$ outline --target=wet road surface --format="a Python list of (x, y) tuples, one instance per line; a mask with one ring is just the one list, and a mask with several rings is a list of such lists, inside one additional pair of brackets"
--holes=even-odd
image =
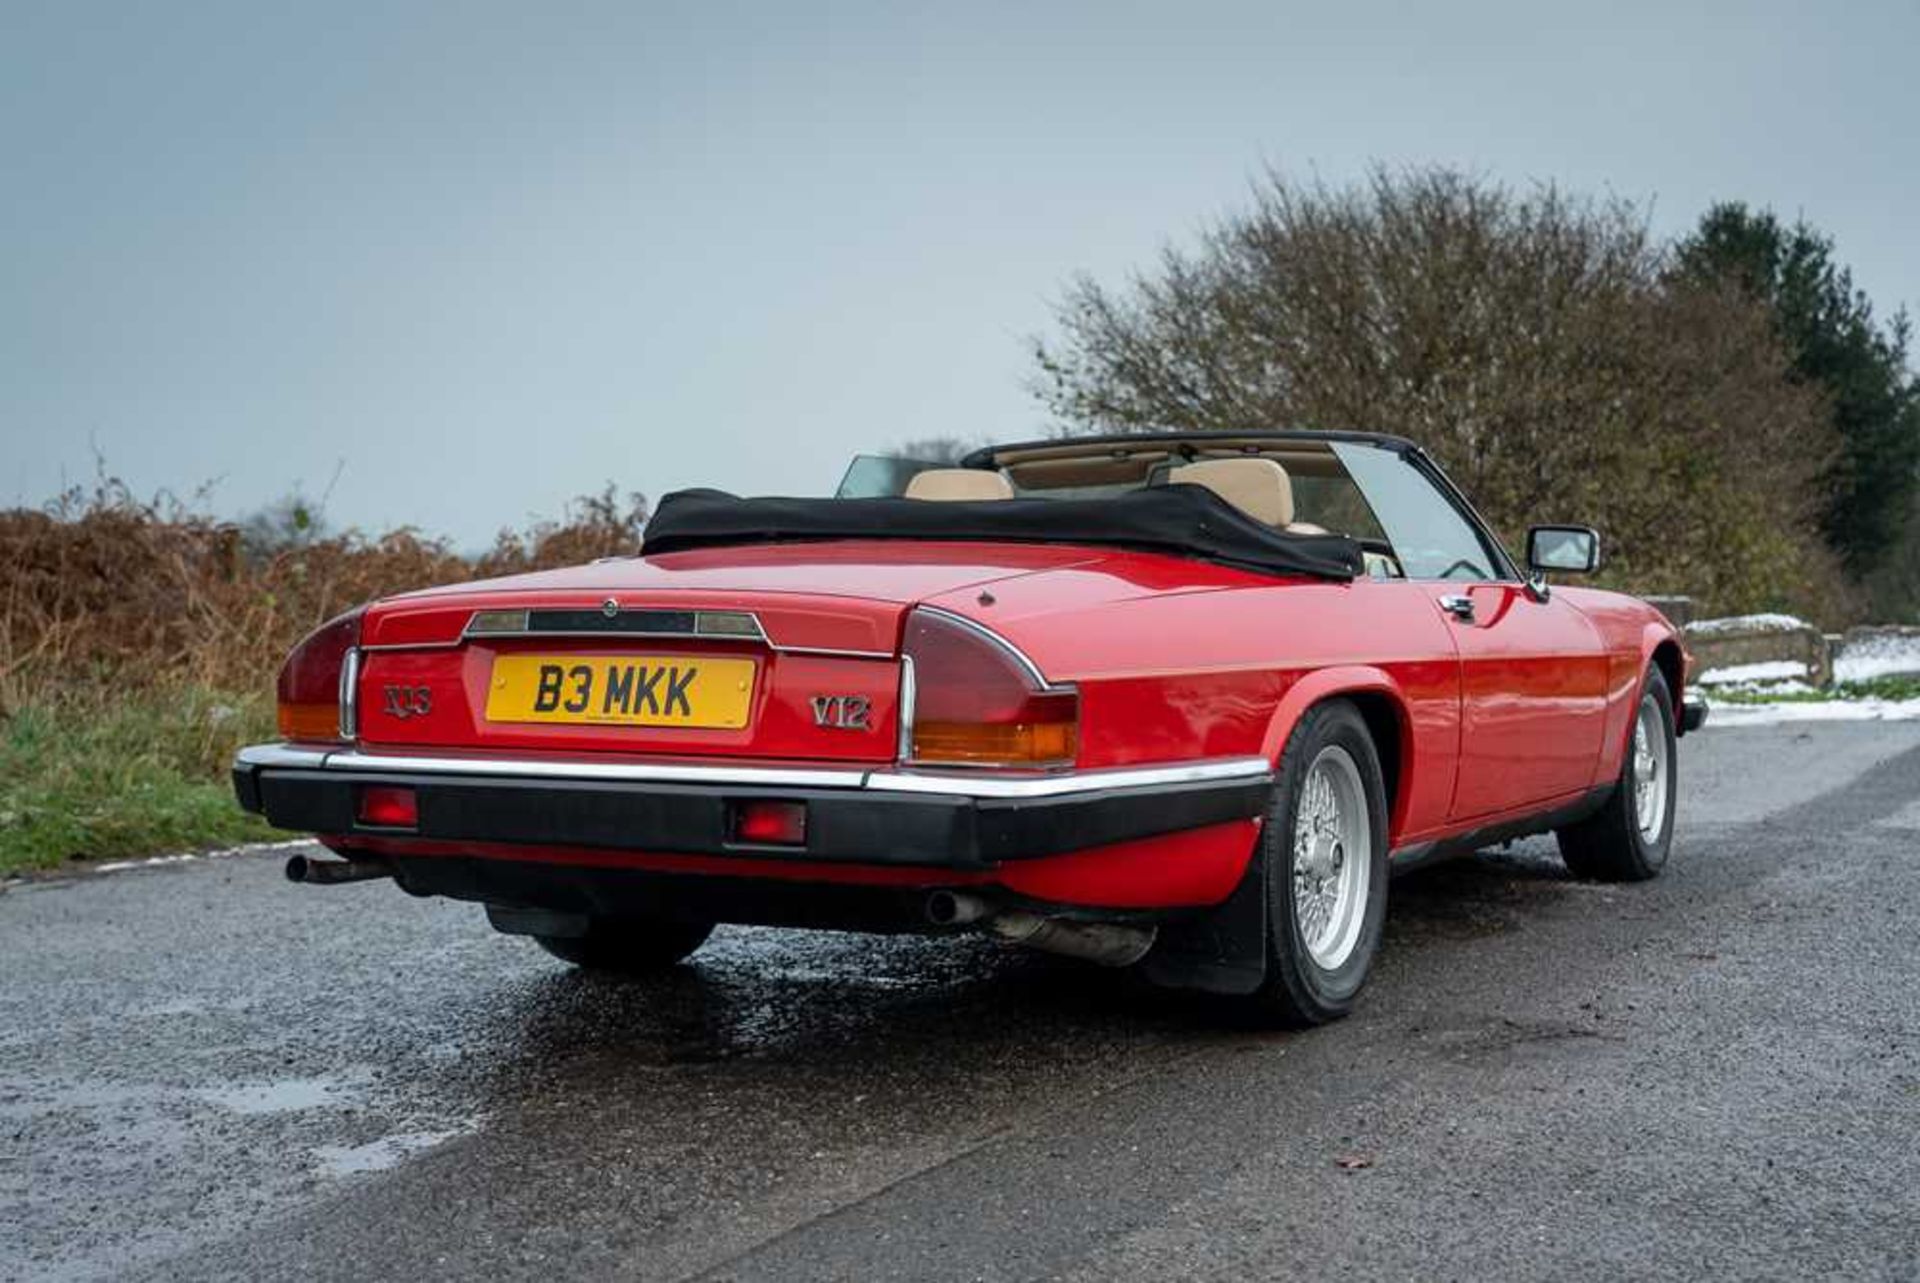
[(492, 936), (475, 907), (409, 898), (383, 883), (297, 888), (280, 878), (284, 851), (10, 887), (0, 911), (0, 1278), (714, 1277), (718, 1278), (1507, 1277), (1642, 1275), (1920, 1277), (1920, 724), (1820, 724), (1703, 732), (1682, 742), (1682, 825), (1667, 876), (1637, 887), (1570, 882), (1544, 840), (1396, 881), (1384, 954), (1361, 1010), (1341, 1025), (1299, 1035), (1238, 1029), (1206, 1001), (1138, 990), (1123, 977), (978, 944), (723, 928), (691, 965), (657, 981), (620, 983), (577, 975), (524, 942)]

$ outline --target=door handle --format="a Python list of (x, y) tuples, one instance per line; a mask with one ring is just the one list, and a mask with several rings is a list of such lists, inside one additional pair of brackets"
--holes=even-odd
[(1451, 594), (1438, 597), (1438, 602), (1443, 609), (1462, 622), (1473, 622), (1475, 611), (1473, 600), (1470, 596), (1458, 594)]

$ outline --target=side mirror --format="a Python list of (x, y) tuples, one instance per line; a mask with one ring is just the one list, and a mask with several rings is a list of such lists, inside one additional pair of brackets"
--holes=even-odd
[(1534, 526), (1528, 531), (1527, 548), (1527, 562), (1531, 570), (1542, 573), (1552, 571), (1578, 573), (1588, 573), (1597, 569), (1600, 561), (1598, 533), (1589, 527), (1563, 525)]

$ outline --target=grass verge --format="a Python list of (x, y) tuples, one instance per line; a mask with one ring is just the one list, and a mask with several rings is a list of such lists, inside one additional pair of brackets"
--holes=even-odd
[(269, 837), (273, 831), (235, 805), (228, 774), (232, 754), (240, 744), (275, 739), (272, 701), (258, 695), (239, 695), (190, 686), (113, 698), (100, 683), (73, 690), (41, 693), (12, 710), (0, 726), (0, 875), (54, 868), (73, 860), (133, 857), (222, 846)]

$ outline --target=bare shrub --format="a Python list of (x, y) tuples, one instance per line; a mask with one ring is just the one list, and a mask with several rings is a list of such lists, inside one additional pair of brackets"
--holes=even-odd
[(1834, 565), (1818, 539), (1819, 482), (1837, 443), (1817, 392), (1788, 379), (1789, 363), (1762, 310), (1741, 293), (1677, 280), (1633, 204), (1576, 199), (1549, 186), (1523, 194), (1449, 169), (1381, 170), (1356, 188), (1297, 185), (1270, 174), (1248, 211), (1216, 227), (1192, 253), (1168, 249), (1157, 268), (1114, 290), (1082, 278), (1058, 306), (1059, 340), (1036, 343), (1037, 393), (1071, 432), (1298, 426), (1386, 431), (1419, 440), (1460, 482), (1512, 547), (1532, 520), (1587, 520), (1601, 528), (1611, 553), (1608, 581), (1637, 591), (1692, 591), (1712, 610), (1784, 607), (1842, 616), (1848, 610)]

